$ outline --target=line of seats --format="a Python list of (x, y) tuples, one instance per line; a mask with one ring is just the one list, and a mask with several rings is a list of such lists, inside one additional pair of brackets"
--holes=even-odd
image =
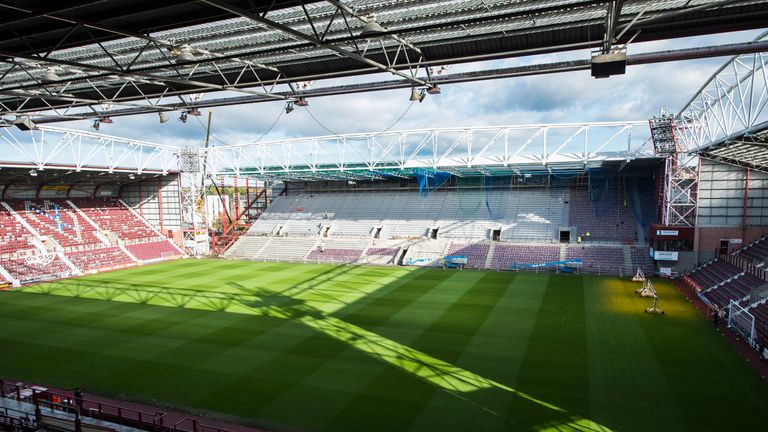
[(0, 261), (0, 265), (15, 279), (22, 283), (29, 283), (58, 278), (68, 276), (71, 272), (71, 268), (55, 254), (40, 254), (42, 255), (28, 256), (20, 258), (7, 258)]
[[(262, 260), (274, 260), (395, 264), (399, 254), (383, 256), (365, 252), (365, 241), (373, 248), (388, 247), (388, 243), (398, 251), (406, 250), (400, 261), (407, 265), (434, 265), (447, 255), (466, 255), (469, 267), (507, 269), (515, 263), (559, 261), (561, 257), (560, 228), (570, 228), (573, 237), (592, 229), (591, 236), (583, 248), (572, 244), (564, 247), (570, 251), (563, 258), (583, 258), (585, 271), (608, 274), (632, 274), (637, 266), (652, 273), (654, 263), (648, 256), (646, 247), (639, 246), (623, 249), (628, 239), (637, 239), (638, 226), (627, 206), (616, 206), (602, 222), (594, 222), (593, 205), (585, 189), (553, 188), (519, 188), (502, 190), (459, 190), (437, 191), (425, 196), (407, 191), (320, 193), (301, 193), (278, 197), (244, 235), (225, 253), (226, 257)], [(364, 242), (358, 247), (333, 247), (322, 243), (342, 239), (358, 239)]]
[(768, 238), (763, 237), (738, 250), (736, 254), (744, 258), (749, 262), (758, 267), (764, 267), (766, 262), (768, 259)]
[(630, 269), (625, 263), (625, 249), (629, 246), (538, 244), (512, 244), (492, 241), (470, 242), (463, 240), (403, 240), (367, 239), (358, 237), (338, 238), (302, 236), (294, 237), (270, 236), (242, 236), (224, 255), (228, 258), (254, 260), (275, 261), (380, 264), (397, 264), (396, 259), (403, 250), (407, 251), (402, 258), (403, 265), (428, 266), (439, 265), (444, 257), (453, 255), (464, 256), (468, 259), (467, 268), (509, 270), (517, 264), (531, 264), (561, 261), (561, 249), (565, 248), (565, 258), (582, 258), (584, 272), (606, 274), (633, 274), (635, 269), (647, 265), (647, 251), (633, 247)]
[[(155, 260), (182, 255), (179, 250), (155, 231), (150, 225), (117, 200), (113, 199), (75, 199), (70, 202), (63, 199), (49, 199), (39, 200), (9, 199), (0, 203), (0, 265), (15, 279), (22, 283), (71, 275), (77, 272), (63, 260), (69, 261), (79, 272), (91, 272), (134, 265), (141, 261)], [(118, 244), (124, 244), (129, 252), (125, 252)]]

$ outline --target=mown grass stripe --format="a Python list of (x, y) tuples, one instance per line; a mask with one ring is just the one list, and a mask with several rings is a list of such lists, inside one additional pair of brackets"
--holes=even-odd
[[(377, 430), (406, 430), (418, 416), (432, 393), (437, 391), (435, 386), (424, 381), (418, 375), (411, 380), (403, 380), (404, 371), (391, 367), (387, 367), (365, 387), (362, 393), (369, 396), (370, 400), (355, 399), (329, 421), (325, 430), (347, 429), (361, 426), (361, 413), (366, 418), (372, 418), (374, 410), (378, 412), (377, 419), (369, 426)], [(453, 306), (473, 290), (483, 275), (479, 273), (461, 273), (449, 272), (438, 276), (439, 271), (430, 271), (423, 274), (428, 281), (437, 279), (441, 281), (415, 300), (404, 306), (391, 316), (387, 323), (397, 323), (405, 318), (417, 315), (427, 322), (423, 327), (413, 325), (404, 331), (392, 332), (394, 326), (389, 327), (381, 325), (375, 331), (381, 335), (418, 350), (419, 341), (425, 346), (425, 336), (431, 326), (435, 325)], [(411, 284), (399, 287), (400, 290), (413, 289)], [(381, 400), (380, 404), (371, 404), (371, 400)], [(433, 308), (438, 304), (441, 308)], [(392, 385), (398, 382), (402, 385)], [(375, 308), (380, 306), (368, 305)], [(391, 303), (387, 308), (391, 310)], [(446, 361), (450, 359), (439, 358)]]
[[(85, 386), (88, 391), (224, 413), (248, 418), (252, 422), (311, 430), (439, 430), (444, 431), (549, 429), (596, 430), (584, 416), (610, 428), (633, 431), (672, 426), (677, 430), (756, 430), (768, 413), (768, 398), (764, 384), (694, 310), (663, 282), (656, 286), (668, 315), (652, 318), (634, 310), (641, 300), (623, 296), (626, 285), (615, 278), (564, 277), (529, 274), (462, 272), (441, 270), (245, 262), (214, 260), (182, 260), (25, 288), (28, 292), (0, 292), (0, 329), (0, 342), (13, 354), (0, 356), (0, 370), (4, 376), (60, 387)], [(439, 362), (440, 357), (453, 358), (452, 374), (479, 382), (475, 387), (452, 381), (430, 383), (414, 377), (420, 373), (416, 359)], [(504, 295), (494, 301), (483, 294), (507, 277), (515, 277)], [(445, 384), (461, 388), (468, 400), (446, 398), (434, 388)], [(581, 284), (582, 295), (564, 289), (571, 282)], [(485, 407), (515, 423), (496, 422)], [(654, 421), (639, 421), (646, 413), (658, 413)], [(470, 290), (480, 290), (480, 296), (463, 295)], [(335, 421), (344, 414), (351, 415), (347, 421)], [(390, 356), (399, 350), (409, 357)], [(629, 411), (634, 399), (640, 407)], [(478, 311), (488, 309), (484, 320)]]
[[(645, 314), (643, 310), (651, 304), (651, 299), (640, 298), (634, 291), (639, 287), (636, 281), (593, 277), (585, 277), (583, 281), (585, 306), (593, 311), (586, 316), (587, 343), (590, 368), (590, 405), (593, 418), (618, 430), (624, 430), (640, 423), (651, 429), (687, 430), (686, 423), (680, 414), (680, 409), (661, 370), (662, 365), (656, 360), (642, 327), (642, 322), (667, 317), (656, 317)], [(651, 417), (645, 409), (637, 409), (643, 406), (656, 406)]]
[[(548, 278), (524, 273), (491, 273), (492, 276), (483, 278), (483, 282), (489, 283), (502, 294), (494, 303), (485, 320), (467, 345), (464, 351), (456, 361), (457, 365), (513, 387), (514, 381), (524, 353), (518, 348), (527, 344), (533, 327), (533, 322), (527, 318), (537, 312)], [(427, 430), (450, 430), (453, 425), (467, 421), (467, 405), (475, 404), (477, 408), (471, 417), (474, 430), (502, 431), (506, 429), (515, 430), (516, 424), (507, 420), (508, 399), (515, 396), (496, 389), (489, 389), (465, 395), (466, 400), (444, 392), (436, 392), (412, 427), (412, 431)]]
[(585, 321), (584, 289), (581, 277), (559, 276), (551, 276), (547, 282), (541, 305), (533, 319), (535, 323), (528, 343), (524, 350), (525, 354), (515, 381), (515, 388), (558, 407), (565, 411), (561, 413), (534, 406), (521, 399), (511, 399), (507, 416), (516, 421), (521, 429), (551, 428), (566, 424), (572, 420), (571, 415), (589, 419), (589, 368), (587, 355)]

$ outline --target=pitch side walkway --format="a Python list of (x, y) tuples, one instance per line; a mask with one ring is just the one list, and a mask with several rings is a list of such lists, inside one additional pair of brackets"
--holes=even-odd
[[(758, 352), (751, 348), (747, 342), (742, 339), (735, 333), (731, 331), (726, 331), (726, 324), (721, 321), (717, 331), (726, 338), (728, 342), (758, 373), (764, 381), (768, 382), (768, 362), (761, 359)], [(711, 312), (709, 308), (698, 296), (694, 289), (684, 286), (674, 281), (672, 282), (683, 295), (692, 303), (705, 319), (709, 320), (711, 317)]]
[[(211, 418), (193, 415), (176, 411), (170, 411), (159, 407), (102, 397), (86, 393), (88, 389), (84, 389), (84, 398), (83, 409), (87, 410), (91, 408), (95, 409), (100, 404), (121, 408), (126, 411), (149, 413), (161, 412), (166, 414), (163, 418), (163, 425), (172, 430), (176, 424), (179, 424), (179, 430), (191, 431), (232, 432), (270, 432), (264, 429), (258, 429)], [(34, 418), (34, 405), (9, 398), (0, 397), (0, 407), (26, 412)], [(83, 422), (99, 425), (114, 429), (117, 424), (105, 422), (83, 416)], [(68, 397), (73, 398), (73, 391), (49, 387), (48, 391)], [(141, 430), (124, 426), (116, 429), (120, 432), (145, 432)], [(5, 388), (6, 394), (9, 390), (8, 385), (9, 381), (6, 380)], [(198, 422), (196, 426), (192, 426), (195, 420)], [(23, 383), (29, 386), (34, 384)], [(17, 381), (10, 381), (16, 384)]]
[[(6, 415), (22, 420), (35, 419), (35, 405), (30, 403), (22, 402), (13, 399), (5, 398), (0, 398), (0, 407)], [(142, 430), (114, 423), (86, 417), (81, 417), (83, 426), (83, 429), (93, 429), (112, 430), (120, 432), (144, 432)], [(45, 425), (49, 425), (52, 422), (62, 421), (66, 424), (74, 425), (75, 418), (75, 414), (65, 412), (44, 407), (40, 408), (42, 416), (53, 420), (46, 421)], [(27, 414), (25, 418), (23, 414)]]

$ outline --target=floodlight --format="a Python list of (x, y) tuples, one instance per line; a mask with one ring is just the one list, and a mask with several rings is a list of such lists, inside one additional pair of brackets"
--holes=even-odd
[(383, 37), (379, 34), (388, 31), (378, 23), (374, 15), (370, 15), (367, 19), (367, 21), (361, 30), (359, 35), (368, 39), (380, 39)]
[(43, 77), (43, 81), (49, 82), (53, 81), (57, 81), (61, 79), (57, 74), (55, 69), (54, 67), (51, 67), (47, 68), (45, 73)]
[(441, 90), (439, 86), (438, 85), (434, 85), (432, 86), (427, 88), (426, 92), (431, 95), (434, 95), (441, 94)]
[(296, 100), (295, 105), (298, 106), (305, 107), (309, 105), (308, 101), (303, 97), (300, 97)]
[(592, 56), (591, 63), (591, 75), (596, 78), (604, 78), (615, 75), (625, 74), (627, 63), (627, 54), (625, 50), (623, 51), (619, 51), (604, 53), (596, 53)]
[(185, 123), (186, 123), (188, 117), (188, 113), (185, 111), (183, 111), (178, 119), (180, 122)]
[(288, 114), (294, 111), (294, 102), (292, 101), (288, 101), (286, 104), (285, 109), (285, 113)]
[(33, 169), (29, 171), (29, 175), (35, 177), (38, 175), (37, 171), (34, 169)]
[(128, 176), (131, 180), (135, 179), (135, 175), (132, 173)]
[(189, 116), (190, 115), (195, 116), (201, 116), (202, 114), (200, 111), (194, 108), (188, 111)]
[(99, 119), (95, 119), (91, 127), (95, 130), (98, 131), (100, 128), (100, 121)]
[(193, 62), (196, 58), (192, 52), (191, 47), (185, 45), (179, 48), (171, 51), (176, 55), (175, 62), (178, 63)]
[(158, 114), (159, 116), (159, 120), (161, 124), (164, 123), (165, 123), (169, 120), (167, 116), (163, 112), (159, 112)]
[(424, 89), (418, 90), (417, 91), (416, 87), (412, 87), (412, 91), (409, 100), (413, 102), (417, 101), (421, 103), (424, 99), (426, 95), (426, 91)]

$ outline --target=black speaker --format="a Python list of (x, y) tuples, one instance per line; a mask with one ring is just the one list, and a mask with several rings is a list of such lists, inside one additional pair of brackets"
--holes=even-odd
[(24, 117), (24, 118), (19, 119), (14, 122), (15, 126), (21, 130), (25, 131), (38, 129), (35, 123), (33, 122), (28, 118)]
[(591, 66), (591, 75), (596, 78), (605, 78), (614, 75), (618, 75), (625, 74), (627, 61), (625, 52), (619, 52), (615, 53), (601, 54), (592, 57)]

